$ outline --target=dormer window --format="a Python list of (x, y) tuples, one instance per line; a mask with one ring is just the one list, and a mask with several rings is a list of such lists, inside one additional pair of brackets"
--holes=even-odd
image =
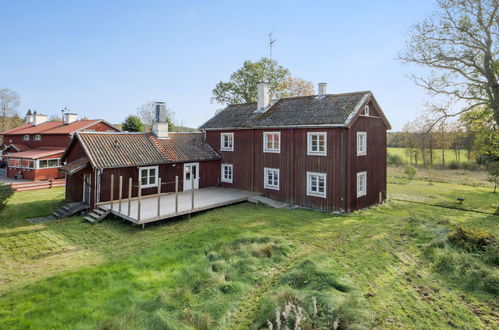
[(24, 135), (23, 137), (23, 141), (29, 141), (30, 140), (30, 136), (28, 135)]
[(35, 135), (34, 137), (34, 141), (41, 141), (41, 135)]
[(234, 151), (234, 133), (221, 133), (221, 145), (220, 150), (223, 151)]
[(369, 109), (370, 111), (369, 105), (366, 105), (364, 109), (364, 114), (367, 116), (369, 116)]

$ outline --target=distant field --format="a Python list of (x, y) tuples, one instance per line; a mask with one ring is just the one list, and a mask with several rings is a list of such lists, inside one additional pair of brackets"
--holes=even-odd
[[(454, 150), (448, 149), (444, 151), (445, 159), (446, 164), (451, 161), (458, 161), (462, 163), (467, 162), (467, 154), (466, 150), (460, 150), (460, 157), (456, 159), (456, 154)], [(388, 148), (388, 154), (401, 156), (405, 162), (409, 163), (409, 157), (406, 151), (406, 148)], [(434, 154), (434, 164), (442, 164), (442, 149), (435, 149)], [(419, 157), (418, 162), (419, 164), (421, 161), (421, 157)]]

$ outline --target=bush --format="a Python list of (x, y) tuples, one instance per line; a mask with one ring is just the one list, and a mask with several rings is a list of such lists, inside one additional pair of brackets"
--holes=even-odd
[(469, 252), (481, 252), (485, 251), (488, 246), (494, 245), (497, 241), (496, 236), (483, 230), (466, 228), (461, 226), (457, 226), (454, 231), (448, 234), (448, 241), (453, 245)]
[(461, 165), (458, 161), (454, 160), (453, 160), (449, 162), (448, 161), (447, 167), (450, 169), (458, 169), (462, 166)]
[(404, 164), (403, 158), (399, 155), (393, 154), (388, 153), (387, 159), (387, 163), (391, 165), (399, 166)]
[(9, 184), (0, 184), (0, 208), (2, 208), (6, 205), (8, 201), (12, 196), (14, 194), (14, 190), (12, 188)]
[(415, 177), (416, 173), (416, 169), (414, 167), (410, 166), (406, 166), (404, 172), (408, 177), (410, 181), (411, 180)]

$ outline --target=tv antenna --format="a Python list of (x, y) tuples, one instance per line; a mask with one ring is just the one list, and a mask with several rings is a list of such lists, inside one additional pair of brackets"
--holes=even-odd
[(273, 44), (276, 40), (277, 39), (273, 39), (272, 36), (275, 31), (274, 29), (274, 31), (269, 33), (268, 35), (269, 41), (269, 45), (270, 57), (268, 58), (272, 59), (272, 48)]

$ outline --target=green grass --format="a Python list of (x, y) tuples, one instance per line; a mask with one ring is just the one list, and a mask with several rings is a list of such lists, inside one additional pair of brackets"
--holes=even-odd
[[(465, 163), (468, 161), (467, 154), (466, 150), (460, 150), (460, 155), (457, 159), (456, 156), (455, 150), (447, 149), (444, 152), (445, 160), (446, 164), (452, 161), (456, 161), (461, 163)], [(410, 161), (409, 156), (405, 148), (388, 147), (388, 154), (393, 155), (398, 155), (402, 158), (405, 163), (409, 163)], [(442, 149), (434, 149), (434, 165), (438, 165), (442, 164)], [(420, 154), (418, 161), (419, 164), (422, 164), (422, 159)]]
[[(437, 245), (455, 225), (479, 228), (499, 236), (496, 215), (444, 208), (430, 204), (456, 207), (456, 195), (465, 197), (464, 207), (488, 213), (496, 212), (499, 198), (488, 188), (446, 183), (433, 183), (417, 180), (411, 182), (390, 176), (389, 201), (383, 205), (344, 216), (306, 210), (280, 210), (246, 203), (202, 213), (189, 219), (155, 223), (142, 230), (118, 219), (108, 219), (97, 225), (88, 224), (80, 217), (33, 225), (23, 219), (50, 213), (52, 199), (63, 191), (58, 190), (17, 193), (0, 213), (0, 328), (111, 329), (242, 329), (262, 327), (289, 299), (298, 302), (310, 312), (311, 301), (315, 296), (323, 325), (338, 319), (341, 327), (362, 328), (493, 328), (498, 321), (495, 287), (498, 266), (481, 261), (471, 254), (446, 246)], [(487, 286), (470, 286), (477, 274), (465, 271), (476, 264), (488, 278)]]

